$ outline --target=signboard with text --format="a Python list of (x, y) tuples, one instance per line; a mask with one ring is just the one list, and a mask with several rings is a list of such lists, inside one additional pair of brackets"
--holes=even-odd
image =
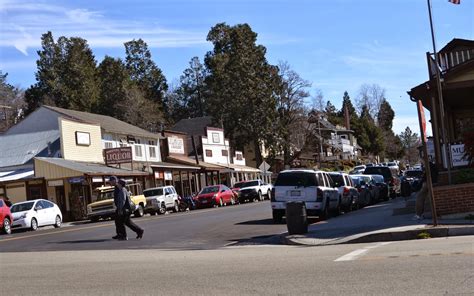
[(169, 153), (178, 154), (183, 154), (185, 153), (184, 148), (184, 142), (183, 138), (175, 137), (168, 137), (168, 145)]
[(125, 163), (131, 163), (132, 161), (132, 148), (130, 147), (119, 147), (121, 148), (116, 148), (104, 149), (104, 156), (106, 165), (118, 164)]

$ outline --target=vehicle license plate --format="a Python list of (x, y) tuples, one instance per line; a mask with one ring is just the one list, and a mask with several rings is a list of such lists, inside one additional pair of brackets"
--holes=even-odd
[(203, 200), (200, 202), (204, 203), (207, 203), (207, 200)]
[(298, 197), (301, 196), (301, 192), (299, 191), (291, 191), (290, 194), (292, 196)]

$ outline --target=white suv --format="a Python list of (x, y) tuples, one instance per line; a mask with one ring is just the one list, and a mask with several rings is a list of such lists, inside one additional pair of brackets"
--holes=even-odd
[(329, 210), (339, 211), (340, 207), (340, 203), (339, 194), (332, 180), (326, 172), (306, 169), (300, 169), (296, 170), (287, 170), (280, 172), (277, 178), (272, 191), (271, 202), (273, 221), (276, 223), (280, 223), (285, 212), (287, 202), (297, 201), (301, 201), (305, 203), (306, 211), (308, 216), (318, 216), (322, 219), (327, 219), (329, 215)]
[(152, 215), (159, 214), (165, 214), (168, 209), (174, 210), (172, 212), (178, 212), (179, 208), (179, 201), (177, 192), (173, 186), (164, 186), (162, 187), (150, 188), (143, 191), (143, 193), (146, 199), (146, 203), (145, 212)]

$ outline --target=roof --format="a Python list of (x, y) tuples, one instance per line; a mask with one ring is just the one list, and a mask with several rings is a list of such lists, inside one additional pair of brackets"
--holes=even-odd
[(474, 40), (470, 40), (464, 39), (455, 38), (452, 40), (443, 47), (439, 52), (440, 53), (452, 51), (454, 49), (458, 47), (467, 47), (474, 48)]
[(0, 182), (12, 181), (17, 180), (31, 179), (34, 175), (34, 171), (31, 169), (19, 169), (17, 170), (5, 172), (0, 172)]
[(48, 148), (48, 143), (52, 143), (59, 139), (60, 135), (58, 130), (51, 130), (49, 131), (37, 132), (33, 133), (17, 134), (0, 136), (0, 167), (5, 167), (25, 164), (42, 151)]
[(105, 166), (104, 164), (83, 162), (68, 160), (61, 158), (35, 157), (35, 159), (54, 165), (84, 174), (91, 175), (98, 175), (96, 176), (105, 175), (127, 176), (136, 175), (147, 175), (149, 173), (135, 170), (134, 171)]
[(260, 169), (247, 166), (234, 164), (231, 163), (227, 165), (218, 165), (221, 166), (224, 168), (227, 168), (237, 172), (251, 172), (260, 173), (261, 171)]
[(175, 131), (179, 131), (191, 135), (205, 135), (206, 133), (206, 127), (211, 126), (212, 124), (212, 117), (210, 116), (206, 116), (202, 117), (199, 117), (187, 119), (183, 119), (177, 122), (171, 129)]
[(46, 108), (61, 114), (67, 118), (82, 122), (99, 124), (101, 128), (108, 132), (117, 134), (130, 135), (156, 139), (160, 138), (159, 134), (152, 133), (143, 129), (125, 122), (109, 116), (79, 111), (66, 109), (50, 106), (42, 105)]

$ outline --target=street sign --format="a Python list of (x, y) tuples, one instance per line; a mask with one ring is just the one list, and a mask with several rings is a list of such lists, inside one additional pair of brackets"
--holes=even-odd
[(260, 170), (264, 172), (266, 172), (269, 168), (270, 170), (270, 165), (264, 161), (263, 161), (259, 167)]

